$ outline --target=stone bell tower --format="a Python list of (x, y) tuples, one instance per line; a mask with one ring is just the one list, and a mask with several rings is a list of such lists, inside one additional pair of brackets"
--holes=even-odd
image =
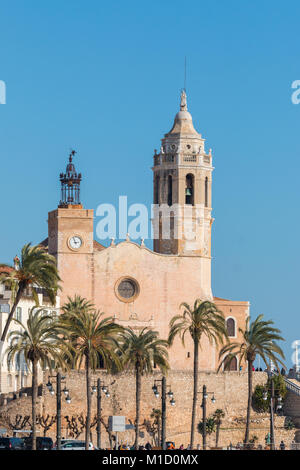
[[(164, 254), (195, 256), (210, 258), (211, 254), (211, 226), (212, 222), (211, 213), (212, 155), (205, 152), (204, 138), (194, 129), (191, 115), (187, 109), (187, 99), (185, 89), (181, 93), (180, 110), (176, 115), (172, 129), (163, 137), (159, 154), (155, 150), (153, 167), (154, 205), (160, 205), (153, 213), (154, 251)], [(170, 227), (169, 234), (165, 227)]]
[(80, 201), (80, 192), (81, 174), (77, 173), (73, 161), (74, 156), (76, 152), (72, 151), (69, 157), (69, 161), (66, 167), (66, 172), (60, 174), (61, 192), (61, 196), (58, 208), (48, 213), (48, 252), (56, 257), (59, 274), (62, 280), (61, 305), (66, 301), (68, 296), (73, 296), (77, 294), (88, 299), (93, 299), (94, 295), (93, 288), (93, 210), (88, 209), (84, 209)]

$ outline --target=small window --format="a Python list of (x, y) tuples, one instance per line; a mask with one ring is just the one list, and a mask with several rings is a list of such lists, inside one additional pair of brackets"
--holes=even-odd
[(208, 177), (206, 177), (205, 180), (205, 207), (208, 207)]
[(171, 206), (172, 204), (172, 177), (170, 174), (168, 177), (168, 205)]
[(9, 304), (0, 304), (0, 312), (3, 313), (10, 313), (10, 308)]
[(155, 179), (154, 197), (154, 204), (159, 204), (159, 193), (160, 177), (158, 176), (156, 176)]
[(228, 318), (226, 321), (226, 323), (227, 333), (229, 337), (235, 337), (235, 320), (232, 318)]
[(15, 319), (21, 322), (22, 320), (22, 309), (21, 307), (17, 307), (15, 313)]

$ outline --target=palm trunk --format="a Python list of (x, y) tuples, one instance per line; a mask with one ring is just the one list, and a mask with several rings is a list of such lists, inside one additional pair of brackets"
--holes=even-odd
[(252, 361), (248, 361), (248, 400), (247, 413), (246, 426), (244, 443), (248, 445), (249, 440), (250, 422), (250, 418), (252, 399), (252, 380), (253, 376), (252, 371), (253, 363)]
[(86, 424), (85, 433), (85, 450), (89, 449), (90, 434), (91, 414), (91, 387), (90, 366), (89, 355), (87, 355), (86, 358), (86, 364), (85, 362), (86, 370), (86, 386), (87, 406)]
[(138, 450), (139, 444), (139, 431), (140, 411), (141, 391), (141, 374), (139, 366), (139, 364), (136, 364), (136, 417), (135, 438), (135, 442), (134, 446), (136, 450)]
[(9, 314), (4, 328), (1, 336), (0, 345), (1, 346), (0, 353), (0, 357), (2, 352), (2, 347), (8, 332), (10, 324), (13, 318), (16, 309), (20, 300), (25, 289), (25, 285), (24, 287), (20, 282), (19, 287), (16, 296), (16, 297), (11, 310)]
[(37, 377), (37, 360), (35, 357), (32, 362), (32, 450), (36, 450), (36, 410), (37, 394), (38, 390)]
[(194, 342), (194, 363), (193, 378), (194, 382), (193, 393), (192, 417), (191, 424), (190, 450), (194, 448), (194, 443), (195, 425), (197, 408), (198, 390), (198, 378), (199, 356), (199, 340), (195, 339)]
[(220, 423), (217, 424), (216, 433), (216, 447), (218, 447), (219, 438), (220, 424)]

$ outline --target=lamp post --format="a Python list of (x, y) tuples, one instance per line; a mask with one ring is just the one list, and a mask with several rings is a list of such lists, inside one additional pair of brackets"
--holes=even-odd
[[(156, 383), (159, 382), (161, 383), (161, 417), (162, 421), (161, 432), (161, 446), (163, 450), (166, 450), (166, 406), (167, 394), (170, 399), (170, 402), (171, 406), (175, 406), (175, 401), (173, 397), (173, 393), (171, 390), (171, 386), (166, 384), (166, 377), (164, 376), (160, 379), (155, 380), (152, 389), (156, 398), (158, 398), (159, 394), (158, 389)], [(170, 389), (168, 393), (167, 392), (167, 387), (170, 387)]]
[(56, 378), (56, 412), (57, 410), (56, 417), (57, 415), (56, 430), (57, 450), (61, 450), (61, 397), (62, 391), (66, 396), (65, 400), (68, 404), (71, 403), (71, 398), (69, 394), (69, 390), (65, 386), (63, 390), (61, 390), (61, 386), (62, 382), (65, 382), (65, 376), (62, 376), (59, 371), (55, 376), (48, 376), (48, 382), (46, 385), (51, 395), (55, 394), (50, 378)]
[(107, 398), (111, 396), (106, 385), (102, 382), (100, 378), (98, 378), (97, 381), (97, 385), (93, 385), (92, 388), (92, 394), (96, 392), (97, 392), (97, 429), (96, 427), (97, 433), (97, 447), (100, 451), (101, 447), (101, 391), (104, 391), (103, 392)]
[[(270, 446), (271, 450), (275, 450), (275, 439), (274, 422), (274, 418), (275, 398), (277, 398), (277, 410), (283, 409), (282, 408), (282, 399), (279, 393), (276, 397), (274, 392), (280, 392), (280, 388), (275, 390), (274, 383), (274, 382), (271, 377), (271, 382), (270, 403)], [(263, 400), (267, 401), (268, 397), (268, 391), (264, 389), (263, 396)]]
[(203, 431), (202, 429), (203, 435), (203, 450), (206, 450), (206, 423), (207, 419), (206, 415), (207, 407), (207, 399), (209, 394), (211, 394), (213, 395), (211, 400), (213, 404), (214, 402), (215, 404), (216, 400), (214, 394), (214, 392), (207, 392), (207, 388), (206, 385), (203, 385), (203, 390), (197, 393), (201, 393), (203, 397), (202, 402), (202, 407), (203, 417), (202, 421), (203, 425)]

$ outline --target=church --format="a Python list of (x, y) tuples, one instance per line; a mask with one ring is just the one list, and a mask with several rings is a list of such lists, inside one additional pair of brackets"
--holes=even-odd
[[(135, 243), (127, 236), (126, 240), (116, 244), (113, 239), (107, 248), (94, 239), (94, 213), (92, 209), (85, 208), (80, 199), (81, 174), (76, 172), (73, 160), (74, 152), (71, 153), (65, 173), (60, 173), (61, 199), (57, 208), (48, 214), (48, 237), (43, 243), (56, 258), (62, 283), (60, 305), (64, 304), (69, 296), (79, 295), (91, 301), (97, 309), (114, 318), (117, 323), (139, 330), (145, 327), (158, 331), (162, 339), (167, 339), (170, 319), (180, 313), (180, 303), (185, 302), (192, 305), (197, 298), (213, 301), (225, 316), (228, 334), (233, 341), (239, 338), (239, 327), (244, 328), (249, 312), (249, 301), (236, 301), (215, 297), (211, 287), (211, 232), (213, 223), (212, 212), (212, 153), (205, 150), (205, 140), (194, 128), (192, 117), (188, 111), (186, 93), (183, 89), (180, 99), (180, 108), (175, 117), (173, 127), (162, 139), (159, 153), (155, 152), (153, 159), (153, 204), (170, 210), (156, 210), (153, 222), (157, 228), (157, 235), (153, 242), (153, 251), (147, 248), (143, 242)], [(193, 343), (188, 337), (184, 348), (177, 337), (169, 353), (170, 365), (173, 370), (193, 370)], [(203, 337), (199, 359), (201, 371), (215, 371), (218, 366), (218, 349)], [(170, 227), (169, 236), (165, 238), (163, 228), (166, 224)], [(231, 370), (237, 370), (237, 361), (233, 360), (230, 366)]]

